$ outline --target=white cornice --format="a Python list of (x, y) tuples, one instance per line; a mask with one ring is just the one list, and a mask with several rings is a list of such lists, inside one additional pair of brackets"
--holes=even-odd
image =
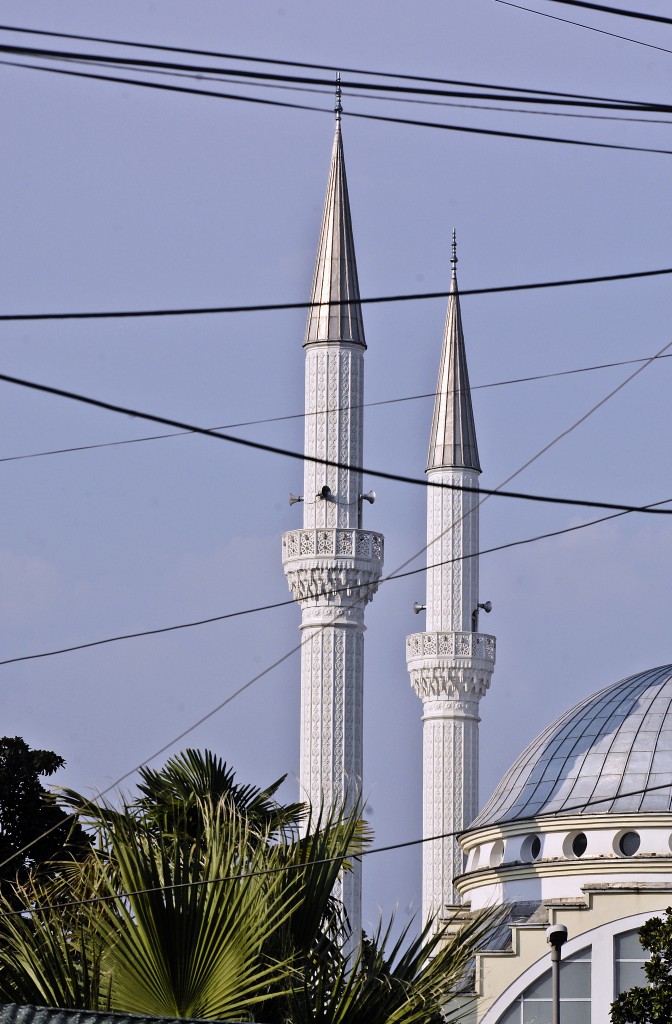
[(590, 876), (615, 874), (622, 875), (659, 875), (666, 874), (672, 878), (672, 854), (668, 857), (635, 856), (631, 857), (614, 857), (567, 859), (560, 859), (503, 865), (497, 868), (478, 869), (458, 877), (455, 881), (455, 888), (461, 897), (475, 889), (520, 880), (566, 877), (582, 877), (586, 885), (590, 885)]
[(569, 832), (577, 829), (583, 831), (608, 828), (616, 831), (621, 829), (664, 828), (672, 829), (672, 813), (664, 812), (642, 812), (623, 814), (610, 813), (596, 814), (578, 813), (570, 815), (551, 815), (517, 820), (491, 825), (478, 829), (464, 831), (459, 837), (459, 842), (466, 854), (476, 846), (497, 840), (533, 833)]

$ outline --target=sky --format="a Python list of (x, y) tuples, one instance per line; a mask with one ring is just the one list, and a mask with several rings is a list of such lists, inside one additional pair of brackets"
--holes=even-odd
[[(0, 64), (4, 101), (0, 110), (0, 314), (301, 302), (309, 295), (333, 135), (332, 97), (208, 83), (225, 91), (319, 105), (325, 112), (300, 111), (65, 77)], [(301, 505), (288, 505), (288, 492), (302, 493), (301, 462), (200, 436), (115, 444), (166, 432), (151, 424), (2, 383), (0, 393), (0, 506), (0, 660), (236, 612), (290, 598), (281, 565), (280, 534), (301, 524)], [(354, 98), (345, 71), (343, 133), (361, 291), (364, 296), (448, 290), (451, 229), (457, 229), (460, 286), (466, 289), (671, 267), (670, 155), (579, 147), (348, 118), (357, 111), (460, 125), (672, 150), (672, 114), (651, 125)], [(635, 44), (489, 0), (253, 2), (99, 0), (3, 0), (1, 24), (269, 58), (653, 102), (669, 101), (671, 28), (534, 0), (526, 6), (647, 43)], [(0, 667), (2, 732), (56, 751), (68, 762), (53, 782), (95, 795), (165, 748), (153, 765), (189, 745), (214, 750), (236, 768), (239, 780), (264, 785), (287, 773), (282, 796), (297, 798), (299, 699), (298, 608), (288, 607)], [(494, 605), (480, 626), (497, 636), (497, 662), (490, 692), (481, 703), (481, 785), (483, 802), (524, 746), (571, 704), (632, 673), (672, 661), (669, 624), (672, 522), (665, 516), (633, 515), (481, 557), (481, 599)], [(1, 372), (162, 416), (213, 427), (278, 417), (291, 419), (230, 429), (239, 436), (302, 450), (304, 311), (171, 318), (0, 323)], [(484, 487), (495, 488), (626, 380), (640, 363), (516, 384), (504, 381), (650, 356), (672, 341), (668, 277), (464, 298), (462, 307)], [(516, 478), (512, 490), (635, 505), (670, 499), (671, 358), (650, 365)], [(424, 626), (411, 607), (424, 599), (424, 575), (383, 583), (365, 617), (365, 785), (368, 818), (381, 845), (421, 836), (421, 704), (409, 685), (404, 637)], [(441, 342), (446, 300), (367, 306), (366, 401), (409, 400), (366, 409), (365, 467), (424, 478), (432, 402)], [(364, 525), (386, 535), (386, 573), (421, 553), (425, 540), (424, 488), (365, 477), (378, 494)], [(415, 848), (368, 857), (364, 870), (364, 927), (394, 911), (402, 925), (420, 911), (421, 857)], [(588, 522), (601, 512), (492, 497), (480, 510), (484, 549)], [(43, 45), (102, 53), (102, 45), (44, 39)], [(259, 673), (265, 674), (201, 724), (191, 727)], [(104, 444), (88, 450), (16, 459), (57, 449)], [(1, 29), (0, 42), (25, 45), (26, 37)], [(663, 0), (647, 0), (647, 12), (668, 13)]]

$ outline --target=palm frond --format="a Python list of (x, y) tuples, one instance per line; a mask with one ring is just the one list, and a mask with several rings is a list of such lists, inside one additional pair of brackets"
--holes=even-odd
[(391, 940), (393, 922), (379, 927), (371, 939), (364, 937), (351, 964), (344, 959), (327, 967), (316, 957), (312, 976), (302, 990), (296, 992), (291, 1008), (292, 1024), (430, 1024), (459, 1019), (465, 999), (458, 991), (464, 986), (475, 952), (499, 922), (502, 912), (498, 909), (477, 914), (454, 935), (449, 935), (450, 924), (435, 932), (431, 923), (416, 937), (410, 938), (412, 922), (404, 928), (388, 952), (387, 947)]
[(265, 955), (265, 941), (290, 917), (298, 899), (297, 888), (283, 886), (283, 873), (263, 873), (280, 864), (278, 853), (267, 846), (251, 848), (243, 827), (225, 819), (220, 805), (204, 821), (205, 834), (198, 843), (178, 843), (157, 837), (150, 826), (129, 821), (126, 835), (118, 822), (115, 838), (115, 853), (121, 891), (134, 894), (116, 905), (107, 904), (99, 929), (107, 947), (106, 967), (114, 979), (112, 1007), (132, 1012), (164, 1016), (220, 1018), (248, 1012), (250, 1007), (288, 989), (292, 966), (292, 956), (274, 960)]

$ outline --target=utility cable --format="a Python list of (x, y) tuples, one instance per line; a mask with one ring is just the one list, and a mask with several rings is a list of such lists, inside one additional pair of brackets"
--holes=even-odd
[[(57, 649), (0, 660), (0, 666), (61, 655), (111, 643), (182, 630), (235, 618), (242, 617), (296, 604), (294, 597), (285, 600), (213, 616), (207, 618), (114, 636)], [(629, 514), (630, 512), (622, 511), (568, 527), (505, 543), (478, 551), (458, 556), (436, 563), (401, 572), (396, 571), (380, 579), (379, 586), (392, 581), (424, 573), (430, 570), (457, 563), (465, 562), (475, 558), (571, 533)], [(348, 591), (348, 587), (336, 587), (317, 593), (309, 593), (301, 600), (307, 600), (334, 596), (339, 593)], [(671, 503), (672, 498), (667, 498), (642, 507), (650, 508)], [(418, 557), (417, 553), (409, 562)]]
[[(353, 855), (316, 858), (306, 861), (211, 878), (172, 883), (75, 900), (11, 910), (0, 913), (0, 919), (27, 914), (37, 914), (55, 910), (62, 910), (126, 899), (131, 897), (193, 888), (278, 874), (283, 872), (304, 870), (309, 867), (337, 863), (348, 859), (359, 861), (364, 857), (413, 847), (465, 835), (470, 829), (462, 829), (394, 843), (369, 847)], [(591, 798), (583, 802), (563, 808), (563, 816), (573, 811), (584, 811), (589, 807), (613, 802), (618, 799), (640, 796), (671, 788), (672, 783), (666, 782), (600, 798)], [(543, 813), (515, 820), (519, 823), (526, 820), (537, 822), (549, 815)], [(557, 813), (552, 816), (557, 819)]]
[[(36, 654), (19, 656), (1, 661), (0, 666), (24, 661), (40, 659), (115, 642), (190, 628), (232, 618), (288, 606), (294, 603), (293, 598), (287, 600), (180, 624), (111, 637)], [(534, 537), (506, 543), (483, 551), (461, 556), (406, 572), (397, 571), (381, 579), (380, 583), (421, 573), (431, 569), (517, 546), (575, 531), (629, 513), (622, 511), (586, 523), (538, 535)], [(617, 393), (651, 362), (661, 356), (654, 356), (604, 397), (568, 428), (541, 449), (503, 482), (506, 484), (578, 426)], [(332, 595), (348, 588), (336, 588), (332, 591), (307, 596), (315, 597)], [(402, 569), (427, 549), (425, 548), (402, 564)], [(669, 503), (669, 498), (644, 507), (650, 508)]]
[[(237, 84), (257, 87), (261, 84), (319, 86), (333, 95), (334, 83), (323, 78), (254, 71), (237, 68), (222, 69), (217, 67), (152, 60), (143, 60), (77, 51), (50, 50), (36, 47), (25, 47), (0, 43), (0, 52), (22, 58), (26, 57), (84, 65), (92, 65), (141, 73), (193, 73), (214, 76), (226, 75)], [(672, 110), (669, 104), (643, 101), (623, 101), (606, 98), (586, 100), (560, 98), (548, 94), (540, 96), (524, 95), (517, 92), (508, 93), (476, 92), (477, 86), (470, 86), (469, 91), (422, 86), (402, 86), (341, 79), (341, 87), (345, 90), (357, 89), (364, 93), (395, 93), (395, 100), (405, 96), (424, 96), (490, 100), (500, 103), (519, 102), (530, 104), (657, 112), (668, 112)]]
[[(668, 119), (645, 117), (629, 117), (621, 115), (595, 114), (580, 113), (567, 111), (531, 110), (525, 108), (478, 103), (467, 103), (425, 99), (402, 96), (387, 96), (358, 93), (350, 87), (348, 91), (348, 98), (390, 103), (399, 103), (465, 110), (482, 110), (507, 114), (518, 114), (549, 117), (656, 125), (671, 125), (672, 121)], [(216, 75), (152, 69), (151, 74), (160, 76), (237, 85), (239, 80), (228, 77), (224, 71)], [(267, 89), (314, 94), (324, 97), (333, 97), (333, 85), (324, 88), (264, 82), (249, 83), (255, 89)], [(117, 67), (104, 60), (84, 60), (68, 59), (68, 64), (112, 68)], [(624, 109), (636, 110), (640, 108), (628, 106)], [(642, 108), (645, 113), (648, 108)]]
[(642, 20), (671, 25), (672, 23), (672, 18), (664, 16), (629, 10), (619, 8), (595, 3), (584, 0), (550, 0), (553, 2), (576, 7)]
[[(303, 68), (345, 74), (357, 74), (372, 77), (392, 78), (405, 81), (415, 81), (469, 88), (484, 88), (512, 92), (523, 92), (535, 95), (545, 95), (574, 99), (593, 100), (597, 101), (606, 99), (601, 97), (514, 86), (503, 86), (496, 84), (455, 80), (402, 73), (377, 71), (348, 67), (341, 65), (327, 65), (220, 52), (144, 43), (118, 39), (64, 33), (6, 25), (0, 25), (0, 31), (42, 36), (122, 46), (128, 48), (158, 50), (195, 56), (208, 57), (224, 60), (233, 60), (256, 64)], [(628, 103), (626, 100), (616, 100), (612, 102)]]
[[(184, 426), (180, 424), (176, 424), (173, 420), (173, 422), (169, 422), (167, 425), (175, 425)], [(41, 69), (39, 70), (49, 71), (52, 69)], [(624, 507), (623, 511), (630, 511), (630, 509), (625, 509)], [(49, 389), (52, 393), (56, 393), (52, 390), (54, 389)], [(158, 753), (154, 755), (157, 756), (158, 756), (159, 753), (163, 753), (161, 752), (156, 752)], [(397, 119), (384, 119), (387, 120), (399, 120)], [(494, 134), (504, 134), (502, 133), (491, 133)], [(565, 142), (570, 140), (560, 140)], [(127, 84), (137, 84), (132, 82), (130, 83)], [(445, 126), (435, 126), (438, 127), (447, 127)], [(39, 389), (43, 389), (41, 385)], [(635, 511), (635, 509), (632, 509), (632, 511)], [(217, 436), (222, 436), (220, 435), (214, 435)], [(202, 432), (200, 431), (195, 431), (198, 432)], [(86, 77), (90, 77), (92, 76), (88, 76)], [(197, 90), (195, 91), (199, 91), (201, 90)], [(633, 148), (635, 147), (631, 147), (629, 148)], [(285, 655), (288, 656), (290, 655)], [(130, 774), (133, 772), (129, 773)], [(114, 783), (117, 784), (119, 783)], [(76, 72), (75, 74), (77, 74)], [(219, 93), (218, 95), (220, 95)], [(287, 105), (289, 105), (288, 103)], [(292, 105), (294, 105), (293, 103)], [(5, 379), (7, 379), (6, 377)], [(14, 382), (16, 382), (15, 380)], [(278, 664), (280, 664), (279, 662)], [(284, 661), (284, 658), (283, 659)]]
[[(362, 467), (355, 467), (348, 464), (312, 456), (282, 447), (218, 432), (190, 424), (183, 421), (148, 413), (129, 407), (107, 402), (77, 393), (0, 373), (0, 380), (28, 389), (66, 399), (126, 416), (130, 416), (187, 431), (237, 445), (327, 467), (360, 473), (372, 477), (429, 488), (435, 488), (550, 504), (664, 515), (672, 515), (672, 510), (655, 508), (647, 509), (640, 506), (582, 499), (482, 488), (431, 481), (415, 477)], [(671, 340), (655, 355), (661, 355), (672, 346)]]
[[(343, 406), (331, 409), (318, 410), (313, 413), (297, 413), (238, 422), (207, 428), (213, 431), (218, 431), (297, 420), (304, 420), (308, 417), (404, 403), (436, 397), (436, 392), (429, 392), (415, 395), (386, 399), (354, 405)], [(651, 357), (623, 360), (572, 369), (503, 380), (482, 384), (472, 384), (469, 390), (473, 391), (523, 383), (534, 382), (621, 366), (646, 363), (655, 360), (672, 358), (670, 353)], [(59, 449), (54, 449), (11, 456), (0, 457), (0, 463), (16, 461), (148, 442), (179, 437), (193, 436), (193, 431), (186, 430), (128, 439), (82, 445)], [(460, 393), (458, 389), (447, 394)]]
[[(285, 606), (293, 603), (293, 598), (284, 601), (184, 624), (127, 634), (31, 655), (26, 655), (0, 661), (2, 665), (52, 656), (123, 640), (173, 631)], [(619, 392), (658, 357), (653, 356), (609, 392), (569, 426), (554, 437), (500, 484), (494, 491), (486, 492), (478, 488), (474, 489), (478, 495), (485, 494), (478, 502), (478, 507), (493, 494), (502, 493), (501, 489), (591, 416)], [(507, 543), (483, 552), (489, 553), (573, 531), (627, 513), (622, 510), (614, 516), (608, 516), (582, 525), (550, 532), (530, 539)], [(400, 571), (426, 551), (429, 545), (425, 545), (422, 549), (404, 562), (385, 581), (424, 572), (432, 568), (465, 560), (478, 554), (459, 557), (404, 573)], [(332, 596), (348, 587), (333, 589), (328, 593), (310, 595), (306, 597)], [(668, 503), (668, 499), (640, 508), (649, 510)]]
[[(123, 781), (138, 771), (141, 767), (167, 751), (201, 724), (212, 717), (238, 696), (310, 642), (314, 633), (303, 638), (286, 653), (262, 670), (213, 708), (187, 727), (138, 765), (128, 771), (98, 794), (102, 796), (119, 785)], [(0, 869), (29, 849), (36, 843), (59, 828), (62, 822), (54, 825), (22, 847), (0, 863)], [(589, 413), (579, 418), (572, 427), (565, 429), (557, 439), (567, 436), (570, 431), (586, 420), (587, 416), (601, 407), (606, 399), (618, 391), (620, 387), (611, 392), (605, 399), (597, 403)], [(552, 441), (544, 446), (537, 454), (529, 459), (503, 482), (504, 484), (515, 477), (556, 442)], [(428, 549), (429, 544), (425, 544), (415, 555), (407, 559), (393, 571), (393, 575), (400, 572), (417, 557)], [(371, 587), (364, 587), (362, 595), (353, 602), (353, 606), (367, 602), (370, 595)], [(335, 616), (320, 628), (334, 625), (341, 616), (337, 608)], [(439, 538), (454, 528), (465, 517), (463, 513), (459, 519), (455, 520)], [(642, 367), (622, 383), (626, 383), (646, 367)], [(654, 356), (648, 362), (653, 362)], [(665, 348), (670, 347), (671, 341)]]
[[(506, 493), (502, 489), (537, 460), (581, 425), (653, 362), (654, 357), (632, 373), (567, 427), (539, 449), (513, 472), (507, 477), (493, 491), (475, 488), (478, 498), (475, 508), (464, 513), (436, 540), (440, 539), (448, 532), (474, 511), (478, 510), (493, 495)], [(398, 568), (404, 568), (414, 560), (418, 554), (407, 560)], [(428, 550), (430, 543), (428, 542), (419, 553)], [(672, 346), (671, 342), (662, 348), (661, 352)], [(662, 512), (666, 511), (659, 508), (655, 511)]]
[(582, 28), (600, 34), (638, 45), (657, 50), (666, 53), (672, 53), (670, 49), (602, 29), (582, 23), (580, 23), (545, 12), (539, 11), (514, 3), (509, 0), (495, 0), (495, 2), (506, 6), (537, 15), (556, 21)]
[[(5, 60), (0, 60), (0, 65), (39, 71), (46, 73), (133, 86), (141, 88), (241, 102), (328, 114), (333, 118), (333, 108), (328, 109), (312, 105), (222, 92), (116, 76), (93, 73)], [(474, 135), (542, 142), (565, 145), (672, 156), (672, 150), (658, 148), (567, 138), (443, 123), (417, 120), (386, 115), (349, 111), (347, 117), (393, 124), (399, 124)]]
[[(451, 293), (446, 290), (416, 293), (399, 293), (390, 295), (363, 297), (355, 299), (331, 300), (327, 303), (309, 301), (201, 307), (185, 307), (136, 310), (90, 311), (0, 314), (0, 322), (144, 318), (151, 317), (223, 314), (312, 309), (327, 306), (333, 307), (366, 305), (440, 299), (447, 299)], [(672, 274), (672, 267), (607, 275), (595, 275), (588, 277), (465, 289), (460, 290), (460, 298), (475, 296), (518, 292), (648, 278)]]

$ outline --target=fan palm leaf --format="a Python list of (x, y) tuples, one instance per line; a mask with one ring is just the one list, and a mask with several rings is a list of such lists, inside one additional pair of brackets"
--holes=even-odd
[(392, 922), (384, 929), (380, 926), (371, 939), (364, 938), (351, 964), (344, 960), (327, 964), (316, 957), (309, 981), (301, 991), (295, 990), (290, 1012), (292, 1024), (427, 1024), (459, 1019), (463, 1012), (465, 997), (457, 994), (464, 987), (476, 949), (482, 944), (499, 921), (501, 910), (491, 910), (474, 916), (456, 934), (449, 936), (446, 928), (433, 932), (431, 922), (417, 937), (409, 939), (411, 924), (406, 927), (387, 953), (386, 948), (390, 941)]
[(299, 898), (298, 887), (285, 885), (277, 852), (267, 845), (250, 847), (244, 824), (231, 821), (220, 804), (210, 813), (202, 809), (203, 834), (194, 842), (156, 836), (151, 825), (130, 818), (115, 825), (114, 856), (121, 892), (129, 895), (121, 901), (107, 903), (97, 927), (106, 947), (105, 968), (113, 978), (112, 1007), (142, 1014), (184, 1017), (220, 1018), (246, 1014), (251, 1006), (288, 990), (293, 958), (270, 958), (264, 950), (265, 942), (290, 916)]
[[(284, 775), (264, 789), (235, 782), (235, 771), (220, 758), (208, 750), (201, 751), (190, 748), (168, 760), (160, 770), (141, 767), (138, 788), (141, 795), (135, 804), (145, 817), (154, 818), (167, 828), (188, 827), (195, 828), (199, 805), (204, 801), (214, 805), (225, 800), (237, 814), (245, 819), (250, 830), (266, 836), (296, 827), (305, 814), (305, 806), (299, 803), (281, 804), (273, 798), (285, 779)], [(178, 813), (178, 822), (171, 822), (171, 816)]]
[[(12, 894), (0, 899), (0, 1001), (26, 1004), (89, 1009), (103, 1009), (109, 1006), (109, 980), (102, 972), (103, 946), (89, 925), (97, 908), (87, 905), (76, 908), (69, 906), (56, 911), (35, 909), (50, 906), (56, 897), (54, 884), (46, 883), (32, 877), (23, 885), (16, 885)], [(69, 889), (70, 900), (90, 895), (91, 890), (86, 886)], [(24, 912), (17, 914), (17, 903)]]

